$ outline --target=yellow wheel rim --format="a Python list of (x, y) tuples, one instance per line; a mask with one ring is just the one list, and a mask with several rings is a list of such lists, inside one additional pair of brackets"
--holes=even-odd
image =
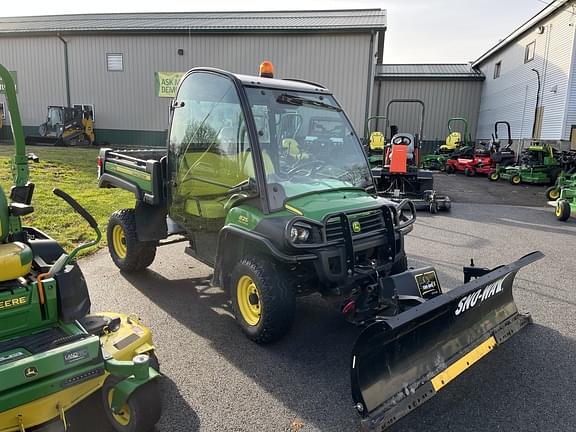
[(521, 182), (521, 178), (518, 176), (514, 176), (512, 180), (514, 184), (519, 184)]
[(549, 193), (549, 197), (553, 200), (555, 200), (559, 197), (560, 193), (558, 190), (553, 190)]
[(244, 275), (238, 280), (237, 287), (237, 300), (240, 312), (247, 324), (254, 326), (259, 323), (261, 315), (261, 302), (258, 289), (251, 277)]
[(130, 422), (130, 410), (128, 404), (125, 404), (122, 408), (117, 414), (112, 411), (112, 400), (114, 392), (114, 389), (110, 389), (108, 393), (108, 406), (112, 415), (113, 419), (119, 424), (123, 426), (127, 426)]
[(558, 218), (559, 217), (562, 215), (562, 209), (560, 204), (559, 203), (556, 207), (555, 214)]
[(119, 225), (114, 225), (112, 232), (112, 242), (113, 248), (117, 256), (122, 259), (126, 258), (127, 251), (126, 240), (123, 228)]

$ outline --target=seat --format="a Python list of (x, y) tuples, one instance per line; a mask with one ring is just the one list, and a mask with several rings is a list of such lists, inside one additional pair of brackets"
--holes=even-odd
[(20, 242), (11, 242), (13, 243), (0, 244), (0, 282), (3, 282), (19, 278), (28, 274), (31, 268), (33, 257), (33, 252), (29, 246)]
[(383, 152), (385, 145), (384, 141), (384, 137), (382, 133), (378, 131), (375, 131), (370, 134), (369, 142), (369, 146), (371, 151), (376, 151)]

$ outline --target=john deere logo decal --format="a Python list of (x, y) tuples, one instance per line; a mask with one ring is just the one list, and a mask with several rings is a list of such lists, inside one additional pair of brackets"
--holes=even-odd
[(28, 367), (24, 370), (24, 374), (26, 378), (30, 378), (34, 377), (38, 375), (38, 371), (36, 367)]
[(352, 224), (352, 228), (353, 232), (357, 233), (361, 232), (361, 226), (360, 222), (356, 221), (355, 220)]

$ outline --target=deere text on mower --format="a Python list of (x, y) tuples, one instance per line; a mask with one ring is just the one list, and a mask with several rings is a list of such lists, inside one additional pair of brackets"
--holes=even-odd
[[(482, 174), (487, 175), (495, 171), (501, 166), (507, 166), (515, 162), (515, 152), (510, 148), (513, 142), (511, 138), (510, 124), (505, 121), (497, 121), (494, 126), (494, 133), (490, 142), (486, 144), (472, 145), (471, 152), (461, 155), (455, 155), (450, 157), (446, 164), (446, 172), (450, 174), (457, 172), (462, 172), (467, 176), (474, 176), (477, 174)], [(500, 140), (498, 136), (498, 126), (501, 124), (506, 125), (508, 134), (507, 146), (504, 148), (500, 148)]]
[(150, 332), (136, 317), (115, 313), (89, 314), (91, 304), (85, 280), (74, 258), (79, 251), (99, 242), (101, 234), (93, 217), (68, 195), (58, 189), (53, 192), (63, 199), (91, 225), (97, 235), (95, 240), (77, 247), (68, 256), (54, 239), (33, 227), (22, 227), (20, 217), (34, 212), (31, 203), (34, 187), (28, 180), (28, 168), (23, 134), (13, 81), (7, 70), (0, 64), (0, 75), (5, 85), (15, 147), (13, 166), (14, 183), (8, 200), (0, 187), (0, 432), (40, 431), (58, 424), (59, 430), (67, 430), (66, 411), (96, 391), (101, 391), (106, 416), (118, 432), (148, 432), (160, 417), (157, 362)]
[(112, 214), (108, 228), (110, 257), (124, 271), (140, 271), (152, 263), (158, 246), (172, 242), (168, 238), (173, 232), (188, 244), (185, 252), (214, 268), (213, 283), (228, 290), (236, 319), (246, 336), (257, 343), (268, 343), (285, 336), (295, 318), (296, 297), (318, 292), (349, 321), (367, 327), (356, 342), (351, 357), (351, 385), (354, 404), (366, 429), (379, 430), (395, 422), (412, 408), (427, 399), (460, 372), (500, 344), (529, 322), (518, 312), (512, 296), (512, 283), (517, 270), (543, 256), (537, 251), (509, 265), (492, 270), (474, 267), (465, 268), (465, 285), (443, 294), (435, 268), (408, 269), (403, 240), (415, 220), (415, 207), (409, 200), (395, 202), (376, 195), (367, 158), (350, 122), (329, 90), (317, 84), (272, 78), (271, 64), (263, 63), (260, 77), (239, 75), (211, 68), (194, 68), (183, 76), (173, 103), (166, 151), (116, 151), (102, 148), (99, 163), (100, 187), (120, 187), (134, 192), (137, 206)]
[(405, 199), (410, 199), (417, 209), (425, 209), (433, 213), (443, 210), (449, 211), (451, 207), (451, 201), (449, 197), (437, 193), (434, 189), (433, 172), (420, 168), (420, 157), (421, 141), (423, 134), (425, 107), (423, 101), (412, 99), (393, 99), (388, 104), (386, 110), (386, 131), (388, 131), (391, 107), (395, 104), (417, 104), (421, 109), (420, 114), (420, 128), (418, 134), (398, 133), (395, 126), (391, 127), (391, 138), (387, 141), (384, 157), (381, 165), (371, 169), (377, 189), (379, 195), (399, 203)]

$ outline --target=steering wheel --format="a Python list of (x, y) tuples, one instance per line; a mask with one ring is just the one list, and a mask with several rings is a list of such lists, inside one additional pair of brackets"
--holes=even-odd
[[(287, 173), (288, 177), (292, 177), (300, 172), (305, 172), (305, 175), (311, 175), (315, 171), (321, 168), (326, 164), (322, 161), (313, 160), (315, 161), (306, 161), (291, 169)], [(312, 166), (307, 169), (308, 166)]]

